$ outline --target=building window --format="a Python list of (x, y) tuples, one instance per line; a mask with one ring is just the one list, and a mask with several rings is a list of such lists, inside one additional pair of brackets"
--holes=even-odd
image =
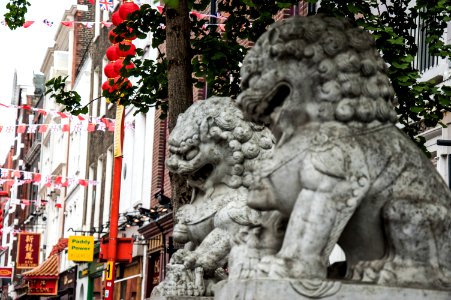
[(414, 61), (414, 65), (413, 66), (421, 72), (423, 72), (438, 64), (438, 57), (430, 54), (430, 48), (426, 41), (428, 33), (427, 26), (425, 21), (419, 18), (418, 17), (416, 22), (418, 26), (410, 33), (414, 36), (416, 45), (417, 45), (418, 49), (417, 55)]

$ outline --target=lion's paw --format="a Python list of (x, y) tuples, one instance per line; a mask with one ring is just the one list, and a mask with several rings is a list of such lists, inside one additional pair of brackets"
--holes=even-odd
[(289, 269), (286, 263), (285, 259), (275, 256), (264, 256), (258, 266), (258, 273), (259, 277), (280, 278), (285, 278), (289, 277)]

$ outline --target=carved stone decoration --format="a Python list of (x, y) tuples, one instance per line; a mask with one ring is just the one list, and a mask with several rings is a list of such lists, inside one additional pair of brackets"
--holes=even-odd
[(185, 248), (177, 251), (173, 256), (168, 266), (168, 273), (165, 280), (154, 290), (154, 295), (173, 296), (195, 296), (212, 295), (212, 286), (216, 282), (227, 278), (226, 266), (231, 247), (232, 239), (246, 226), (256, 226), (260, 224), (262, 214), (249, 208), (246, 204), (248, 188), (253, 182), (253, 171), (258, 162), (271, 156), (274, 143), (273, 137), (268, 129), (244, 120), (243, 113), (230, 98), (213, 97), (193, 104), (185, 113), (179, 116), (177, 123), (169, 138), (169, 147), (170, 155), (167, 164), (170, 171), (186, 177), (188, 184), (194, 188), (191, 203), (180, 207), (177, 212), (173, 235), (174, 241), (185, 244)]
[[(289, 220), (284, 233), (273, 236), (281, 246), (271, 250), (275, 254), (266, 256), (242, 277), (253, 277), (307, 281), (327, 280), (328, 259), (333, 247), (338, 243), (345, 252), (347, 267), (346, 279), (386, 285), (449, 289), (451, 284), (451, 194), (448, 187), (424, 154), (393, 124), (396, 120), (394, 91), (386, 74), (387, 68), (370, 35), (345, 20), (318, 15), (310, 17), (294, 17), (272, 25), (248, 53), (242, 66), (242, 92), (237, 101), (249, 119), (262, 124), (267, 124), (276, 138), (276, 145), (272, 159), (260, 164), (259, 177), (251, 187), (248, 204), (251, 208), (263, 211), (276, 211)], [(250, 230), (247, 253), (266, 246), (270, 231), (263, 228)], [(232, 269), (245, 251), (233, 251), (230, 268), (238, 280), (241, 276)], [(292, 284), (291, 286), (302, 293), (311, 289), (312, 285)], [(324, 296), (339, 288), (333, 287)], [(321, 297), (314, 291), (310, 292), (316, 297)], [(326, 286), (317, 284), (323, 291)]]

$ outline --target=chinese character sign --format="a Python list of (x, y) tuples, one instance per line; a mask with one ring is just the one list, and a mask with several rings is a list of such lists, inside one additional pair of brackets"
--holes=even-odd
[(40, 242), (41, 235), (38, 233), (18, 233), (18, 250), (17, 254), (16, 267), (19, 269), (30, 269), (39, 266)]
[(58, 285), (57, 280), (59, 279), (55, 278), (51, 278), (47, 279), (37, 279), (29, 280), (28, 283), (28, 290), (27, 294), (30, 295), (57, 295)]

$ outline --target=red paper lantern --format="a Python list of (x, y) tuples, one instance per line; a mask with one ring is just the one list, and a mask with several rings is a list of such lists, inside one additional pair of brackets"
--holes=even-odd
[(107, 77), (110, 78), (114, 78), (120, 75), (119, 74), (119, 73), (115, 71), (114, 64), (115, 63), (108, 63), (104, 68), (104, 72)]
[(132, 28), (128, 28), (129, 34), (125, 35), (126, 34), (123, 34), (120, 36), (126, 40), (135, 40), (137, 38), (135, 34), (134, 33)]
[(111, 90), (115, 91), (119, 90), (119, 87), (127, 89), (132, 87), (132, 84), (128, 78), (126, 78), (118, 76), (118, 77), (115, 78), (110, 80), (110, 84), (112, 81)]
[(117, 89), (117, 85), (113, 85), (113, 87), (110, 83), (110, 81), (114, 81), (109, 79), (105, 81), (102, 85), (102, 90), (106, 90), (110, 93), (112, 93), (116, 91)]
[(102, 85), (102, 90), (107, 90), (111, 88), (111, 86), (109, 82), (109, 79), (107, 79)]
[(125, 39), (121, 36), (118, 36), (112, 29), (109, 33), (109, 36), (108, 36), (111, 43), (117, 43), (122, 41)]
[(130, 2), (124, 2), (119, 8), (119, 16), (124, 20), (126, 20), (128, 15), (135, 11), (139, 10), (139, 6), (132, 1)]
[[(124, 58), (120, 58), (114, 62), (114, 69), (119, 75), (120, 73), (120, 71), (124, 65)], [(127, 70), (135, 68), (135, 65), (133, 63), (129, 63), (126, 67)]]
[(117, 11), (112, 14), (112, 19), (111, 19), (113, 24), (116, 26), (117, 26), (123, 22), (124, 21), (120, 16), (118, 11)]
[[(132, 87), (132, 83), (130, 82), (128, 78), (123, 78), (121, 83), (120, 84), (120, 86), (123, 88), (127, 89)], [(118, 82), (118, 78), (116, 78), (115, 81), (115, 85), (118, 85), (119, 84)]]
[(112, 61), (117, 61), (115, 60), (119, 59), (119, 55), (117, 51), (118, 48), (116, 44), (111, 46), (106, 50), (106, 55), (109, 60)]
[[(128, 41), (123, 41), (119, 43), (117, 48), (117, 52), (120, 57), (135, 56), (136, 54), (136, 47), (132, 42)], [(127, 50), (121, 50), (121, 48), (127, 48)]]

